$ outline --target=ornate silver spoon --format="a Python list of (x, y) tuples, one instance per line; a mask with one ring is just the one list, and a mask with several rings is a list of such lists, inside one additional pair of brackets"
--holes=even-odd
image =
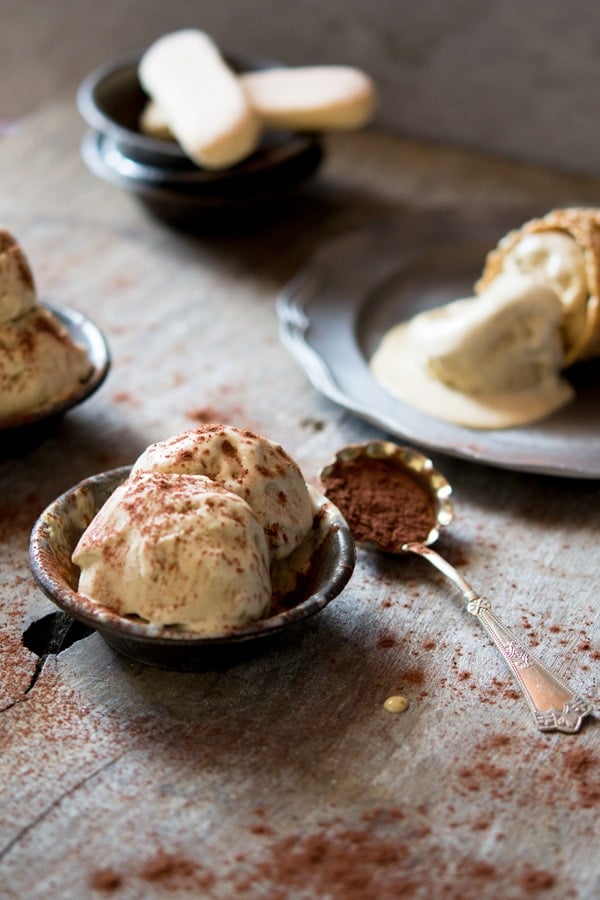
[[(366, 547), (394, 553), (407, 552), (421, 556), (434, 566), (463, 594), (468, 612), (479, 620), (499, 650), (519, 685), (540, 730), (574, 733), (580, 729), (583, 719), (594, 711), (591, 703), (573, 691), (526, 647), (498, 618), (487, 599), (480, 596), (450, 564), (429, 546), (438, 538), (441, 529), (453, 520), (452, 487), (428, 458), (414, 450), (389, 442), (377, 441), (359, 445), (349, 445), (337, 453), (334, 461), (325, 467), (320, 475), (326, 493), (346, 517), (357, 541)], [(393, 518), (399, 519), (398, 510), (393, 508), (393, 498), (401, 481), (404, 499), (403, 514), (407, 521), (401, 530), (394, 530)], [(369, 508), (369, 492), (377, 479), (379, 486), (376, 514)], [(393, 490), (390, 479), (395, 480)]]

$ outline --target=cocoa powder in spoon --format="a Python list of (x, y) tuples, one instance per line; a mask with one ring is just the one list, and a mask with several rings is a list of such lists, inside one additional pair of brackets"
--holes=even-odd
[(398, 552), (404, 543), (411, 541), (424, 541), (435, 524), (436, 518), (433, 500), (429, 490), (417, 474), (397, 464), (393, 459), (361, 455), (350, 459), (338, 459), (321, 477), (325, 494), (338, 508), (344, 516), (357, 541), (373, 541), (387, 552)]

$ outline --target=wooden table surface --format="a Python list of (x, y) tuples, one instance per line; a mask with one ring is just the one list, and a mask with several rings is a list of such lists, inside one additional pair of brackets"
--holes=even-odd
[[(115, 655), (96, 633), (57, 653), (44, 653), (44, 621), (38, 627), (40, 656), (22, 644), (23, 632), (56, 610), (32, 581), (27, 558), (29, 531), (39, 512), (63, 490), (87, 475), (132, 461), (147, 444), (211, 419), (252, 428), (280, 442), (297, 458), (309, 482), (340, 445), (381, 434), (318, 395), (279, 342), (274, 300), (281, 288), (324, 239), (398, 209), (449, 207), (486, 212), (511, 204), (545, 209), (575, 203), (600, 204), (600, 183), (370, 132), (331, 138), (321, 174), (277, 216), (216, 233), (185, 233), (154, 219), (130, 196), (90, 175), (79, 158), (83, 127), (69, 99), (41, 112), (0, 143), (0, 222), (18, 237), (31, 260), (41, 298), (81, 310), (104, 331), (112, 352), (112, 371), (96, 395), (61, 421), (40, 443), (16, 453), (4, 441), (0, 471), (0, 778), (0, 896), (13, 898), (162, 897), (368, 898), (425, 897), (474, 898), (591, 898), (600, 896), (599, 832), (600, 752), (595, 719), (577, 735), (539, 734), (499, 655), (439, 577), (420, 560), (389, 560), (359, 552), (355, 573), (345, 592), (320, 615), (252, 660), (191, 675), (145, 668)], [(433, 459), (455, 486), (456, 521), (439, 546), (474, 585), (485, 591), (508, 624), (587, 697), (598, 700), (598, 629), (600, 484), (485, 468), (438, 454)], [(411, 706), (399, 716), (384, 711), (383, 700), (393, 692), (405, 694)]]

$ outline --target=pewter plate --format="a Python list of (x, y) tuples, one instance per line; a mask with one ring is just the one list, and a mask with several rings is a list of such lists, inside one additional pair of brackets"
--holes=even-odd
[(515, 228), (537, 211), (500, 212), (492, 222), (485, 216), (462, 217), (451, 210), (424, 214), (406, 213), (340, 236), (322, 246), (305, 268), (289, 283), (277, 300), (281, 340), (304, 369), (314, 387), (331, 400), (388, 433), (431, 450), (497, 467), (568, 477), (592, 479), (600, 478), (600, 360), (573, 366), (567, 374), (578, 395), (568, 406), (542, 421), (525, 427), (488, 431), (465, 428), (430, 417), (389, 394), (373, 377), (367, 363), (387, 328), (417, 313), (473, 292), (473, 285), (481, 271), (485, 254), (509, 228)]

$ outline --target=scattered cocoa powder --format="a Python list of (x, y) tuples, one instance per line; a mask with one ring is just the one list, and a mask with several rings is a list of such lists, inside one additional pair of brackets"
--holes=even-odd
[(519, 884), (526, 893), (537, 893), (543, 890), (547, 890), (553, 887), (556, 881), (555, 877), (550, 873), (544, 870), (538, 870), (531, 867), (527, 866), (519, 878)]
[(409, 683), (415, 685), (419, 685), (424, 683), (425, 677), (422, 671), (415, 668), (413, 668), (406, 671), (402, 674), (402, 678), (404, 682)]
[(574, 747), (564, 752), (563, 761), (567, 774), (576, 784), (579, 792), (581, 808), (594, 808), (600, 801), (600, 780), (598, 770), (600, 766), (600, 760), (593, 751), (584, 747)]
[(377, 645), (379, 648), (386, 649), (392, 648), (398, 646), (398, 640), (393, 634), (386, 632), (380, 634), (377, 641)]
[(251, 833), (258, 835), (270, 835), (274, 833), (274, 829), (266, 823), (261, 822), (251, 824), (249, 829)]
[(399, 551), (405, 542), (425, 540), (435, 523), (434, 505), (429, 490), (416, 474), (406, 470), (392, 459), (362, 455), (352, 459), (338, 459), (322, 478), (325, 493), (340, 510), (346, 519), (357, 541), (373, 541), (384, 550), (390, 552)]
[(184, 856), (170, 854), (159, 850), (154, 858), (150, 859), (143, 867), (138, 876), (147, 882), (160, 883), (161, 887), (168, 890), (193, 890), (195, 896), (203, 896), (197, 892), (207, 890), (214, 884), (216, 877), (212, 871)]
[(143, 867), (140, 874), (142, 878), (148, 881), (154, 881), (159, 880), (178, 872), (188, 875), (195, 870), (195, 865), (185, 858), (176, 857), (161, 851)]
[(227, 424), (244, 421), (246, 417), (242, 408), (238, 405), (222, 406), (205, 405), (205, 406), (191, 408), (185, 411), (185, 415), (187, 419), (203, 424), (210, 424), (214, 423)]
[(274, 900), (283, 900), (299, 891), (340, 900), (366, 898), (377, 894), (379, 888), (382, 892), (378, 896), (413, 897), (419, 881), (409, 878), (404, 864), (409, 855), (409, 847), (400, 841), (386, 839), (363, 828), (331, 829), (326, 826), (310, 834), (285, 837), (275, 842), (268, 855), (258, 863), (248, 877), (236, 879), (235, 890), (241, 895), (254, 892), (257, 883), (272, 882), (269, 895)]
[(480, 879), (487, 881), (494, 878), (497, 873), (497, 870), (495, 866), (482, 860), (467, 860), (462, 864), (461, 869), (462, 874), (466, 875), (470, 879)]
[(90, 887), (96, 890), (113, 891), (120, 887), (122, 883), (122, 878), (115, 870), (109, 868), (98, 870), (91, 875), (89, 881)]
[(115, 392), (112, 396), (113, 403), (122, 404), (128, 404), (132, 406), (141, 406), (141, 401), (136, 397), (128, 391), (124, 390)]

